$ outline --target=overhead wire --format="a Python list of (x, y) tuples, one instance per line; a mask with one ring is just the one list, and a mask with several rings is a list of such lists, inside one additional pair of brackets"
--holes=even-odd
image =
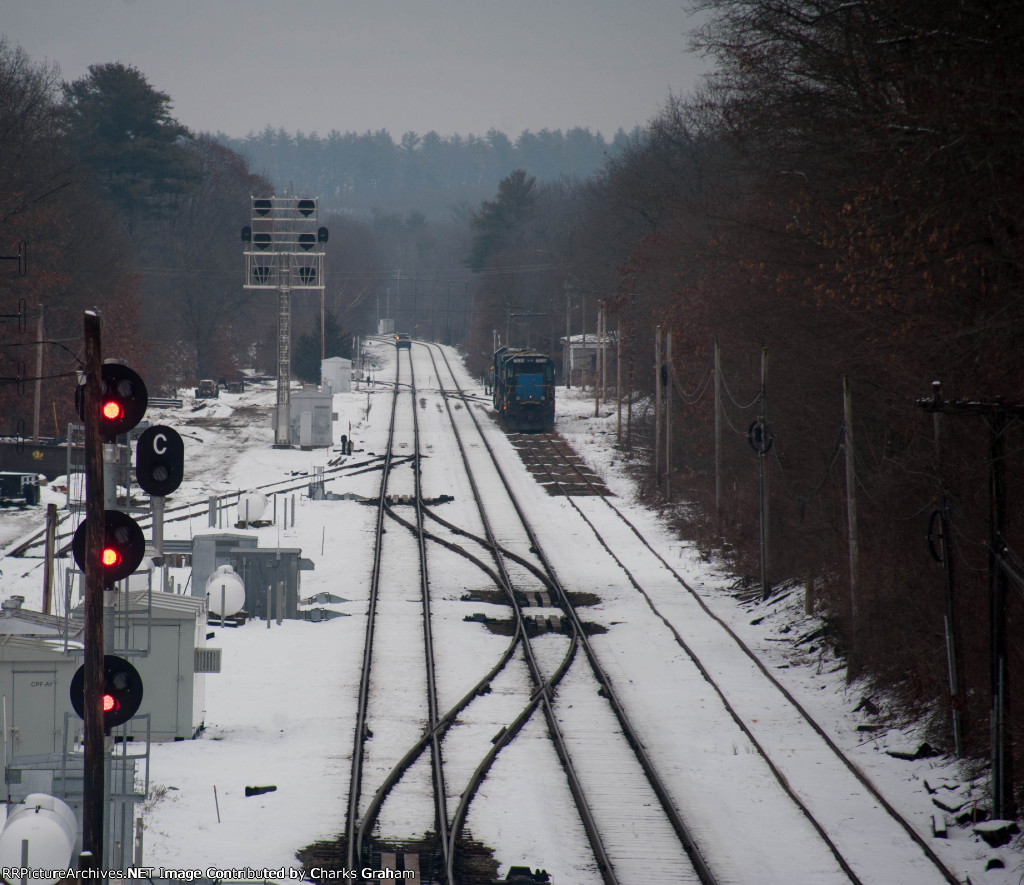
[(785, 469), (779, 457), (777, 446), (772, 446), (771, 453), (774, 461), (778, 465), (783, 486), (787, 493), (803, 507), (820, 493), (838, 459), (839, 454), (843, 447), (846, 428), (841, 422), (837, 431), (828, 463), (821, 478), (807, 495), (801, 495), (794, 490), (787, 477)]
[(683, 402), (692, 405), (700, 401), (713, 377), (713, 371), (714, 359), (712, 354), (709, 358), (708, 363), (702, 371), (701, 379), (697, 383), (696, 388), (696, 392), (687, 394), (682, 388), (679, 382), (678, 375), (674, 366), (669, 366), (669, 373), (673, 382), (673, 386), (679, 396)]

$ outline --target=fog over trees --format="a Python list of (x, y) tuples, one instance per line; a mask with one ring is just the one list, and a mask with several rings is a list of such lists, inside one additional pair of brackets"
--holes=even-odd
[(420, 212), (432, 220), (446, 220), (453, 205), (475, 206), (494, 193), (499, 181), (515, 169), (524, 168), (541, 180), (588, 177), (601, 169), (609, 156), (617, 156), (642, 134), (639, 130), (629, 134), (620, 129), (609, 141), (588, 129), (525, 131), (514, 138), (493, 128), (483, 136), (404, 132), (396, 142), (386, 130), (358, 133), (333, 130), (323, 137), (298, 131), (294, 134), (267, 126), (262, 131), (237, 139), (218, 133), (217, 140), (246, 157), (251, 167), (280, 185), (287, 182), (295, 191), (318, 195), (322, 206), (364, 218), (375, 212)]

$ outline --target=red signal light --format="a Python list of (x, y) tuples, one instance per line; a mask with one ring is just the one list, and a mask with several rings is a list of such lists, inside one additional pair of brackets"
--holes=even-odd
[(106, 400), (102, 406), (102, 414), (103, 418), (109, 421), (116, 421), (121, 419), (124, 414), (124, 410), (120, 404), (113, 400)]
[[(148, 393), (142, 378), (134, 371), (118, 363), (104, 363), (102, 369), (100, 400), (97, 406), (89, 407), (98, 409), (89, 419), (97, 415), (103, 437), (112, 438), (131, 430), (140, 422), (146, 411), (148, 400)], [(75, 397), (77, 410), (83, 421), (87, 419), (85, 405), (85, 386), (81, 384), (76, 388)]]
[(77, 567), (84, 572), (88, 571), (93, 561), (101, 569), (103, 582), (110, 584), (127, 577), (139, 567), (145, 555), (146, 540), (143, 531), (132, 517), (120, 511), (104, 510), (104, 516), (102, 542), (99, 551), (94, 551), (89, 555), (96, 558), (87, 560), (86, 551), (86, 535), (89, 521), (85, 520), (77, 527), (72, 540), (72, 550)]
[[(143, 683), (140, 675), (130, 662), (117, 656), (105, 655), (103, 661), (103, 679), (102, 692), (97, 692), (102, 715), (104, 731), (109, 734), (112, 728), (125, 723), (137, 713), (143, 697)], [(86, 707), (84, 686), (86, 666), (82, 665), (74, 674), (69, 689), (69, 696), (73, 709), (80, 718), (85, 719)], [(97, 702), (94, 694), (89, 703)]]

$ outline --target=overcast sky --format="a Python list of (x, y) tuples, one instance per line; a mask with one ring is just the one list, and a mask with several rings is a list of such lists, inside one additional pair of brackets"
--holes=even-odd
[(686, 51), (692, 23), (684, 9), (686, 0), (257, 0), (0, 0), (0, 33), (23, 48), (33, 60), (57, 62), (66, 81), (83, 77), (90, 64), (118, 61), (138, 67), (153, 87), (170, 95), (176, 118), (191, 129), (240, 136), (267, 126), (318, 133), (387, 129), (396, 140), (406, 131), (482, 135), (494, 127), (514, 137), (524, 130), (589, 128), (610, 138), (617, 129), (644, 125), (671, 94), (686, 94), (706, 64)]

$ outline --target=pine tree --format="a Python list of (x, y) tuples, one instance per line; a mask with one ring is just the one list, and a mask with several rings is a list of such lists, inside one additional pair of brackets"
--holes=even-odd
[(175, 196), (187, 192), (196, 180), (184, 142), (192, 137), (190, 131), (171, 116), (171, 97), (151, 87), (139, 69), (119, 63), (91, 65), (88, 76), (62, 86), (64, 101), (64, 130), (74, 154), (94, 172), (105, 194), (121, 211), (130, 230), (138, 219), (163, 215)]

